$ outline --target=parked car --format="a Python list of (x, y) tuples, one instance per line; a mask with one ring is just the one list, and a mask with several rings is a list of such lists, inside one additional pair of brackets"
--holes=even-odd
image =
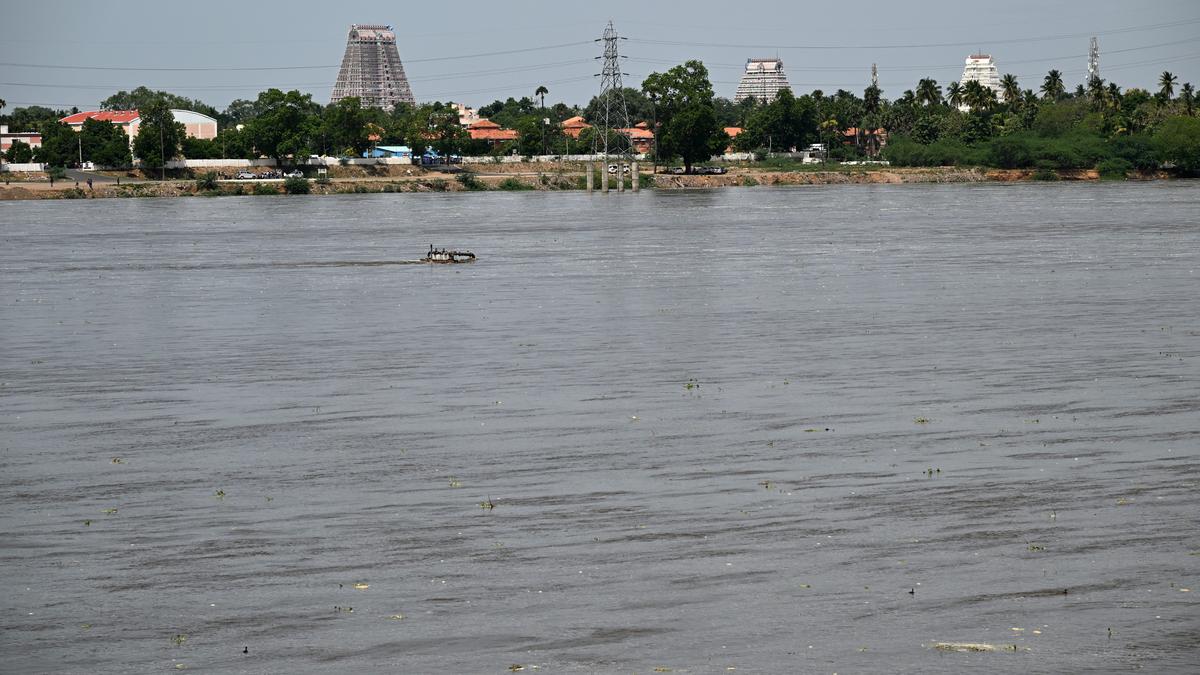
[[(610, 164), (607, 169), (608, 173), (613, 174), (617, 173), (618, 169), (618, 164)], [(631, 168), (629, 164), (624, 165), (622, 173), (627, 175), (631, 173)]]
[(673, 175), (683, 175), (687, 172), (685, 167), (671, 167), (667, 172)]
[(237, 173), (236, 178), (240, 180), (245, 180), (254, 179), (258, 177), (253, 173), (248, 171), (241, 171)]
[(304, 176), (303, 172), (298, 169), (294, 169), (283, 174), (284, 178), (303, 178)]

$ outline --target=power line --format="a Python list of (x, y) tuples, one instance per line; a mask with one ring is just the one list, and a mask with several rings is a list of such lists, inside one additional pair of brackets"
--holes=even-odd
[(872, 50), (933, 48), (946, 47), (975, 47), (981, 45), (1017, 44), (1058, 40), (1152, 30), (1190, 25), (1200, 23), (1200, 18), (1191, 20), (1179, 21), (1104, 31), (1095, 31), (1034, 37), (984, 40), (977, 40), (966, 42), (939, 43), (879, 44), (853, 44), (821, 45), (817, 44), (787, 45), (697, 42), (630, 38), (632, 42), (655, 45), (750, 49), (835, 50), (858, 49)]
[[(100, 66), (34, 64), (28, 63), (0, 62), (0, 66), (46, 69), (104, 71), (145, 72), (228, 72), (251, 71), (274, 71), (338, 69), (341, 64), (327, 65), (293, 66), (229, 67), (134, 67)], [(405, 59), (404, 64), (453, 61), (550, 50), (591, 44), (591, 40), (536, 47), (440, 57), (433, 57), (421, 59)]]

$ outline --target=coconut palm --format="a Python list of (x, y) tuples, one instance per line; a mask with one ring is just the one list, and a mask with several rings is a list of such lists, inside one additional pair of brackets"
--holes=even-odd
[(1160, 77), (1159, 83), (1160, 87), (1159, 94), (1164, 100), (1169, 101), (1173, 98), (1174, 92), (1174, 85), (1178, 78), (1168, 71), (1164, 71)]
[(1037, 94), (1031, 89), (1025, 89), (1022, 94), (1022, 105), (1030, 107), (1036, 106), (1039, 100)]
[(942, 103), (942, 94), (941, 89), (935, 80), (928, 78), (924, 78), (919, 81), (916, 91), (916, 100), (921, 103), (928, 106)]
[(1114, 82), (1110, 82), (1107, 87), (1106, 92), (1106, 101), (1110, 107), (1115, 109), (1120, 107), (1121, 105), (1122, 94), (1119, 86)]
[(550, 92), (544, 85), (536, 87), (538, 88), (535, 91), (535, 96), (540, 97), (540, 106), (544, 109), (544, 96)]
[(1047, 74), (1041, 87), (1041, 91), (1045, 100), (1059, 100), (1065, 93), (1065, 86), (1062, 79), (1062, 75), (1060, 71), (1056, 69), (1052, 69)]
[(1101, 107), (1105, 102), (1107, 95), (1107, 90), (1103, 80), (1098, 77), (1093, 77), (1089, 79), (1087, 87), (1087, 94), (1094, 106)]
[(945, 97), (947, 103), (952, 107), (958, 107), (962, 102), (963, 89), (958, 82), (952, 82), (947, 85)]
[(1002, 90), (1004, 101), (1011, 106), (1020, 102), (1021, 96), (1021, 90), (1015, 74), (1005, 74), (1001, 79), (1000, 83)]
[(1194, 110), (1195, 96), (1192, 84), (1190, 83), (1184, 83), (1181, 88), (1180, 101), (1184, 104), (1186, 114), (1189, 116), (1193, 115)]

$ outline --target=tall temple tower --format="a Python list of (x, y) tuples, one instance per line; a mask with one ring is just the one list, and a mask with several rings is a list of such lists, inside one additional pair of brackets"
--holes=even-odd
[(390, 25), (352, 24), (349, 30), (346, 49), (337, 80), (332, 90), (331, 104), (348, 97), (360, 97), (363, 107), (374, 107), (390, 110), (398, 103), (414, 104), (415, 100), (406, 77), (397, 49), (395, 33)]
[(784, 72), (782, 59), (748, 59), (745, 72), (739, 84), (735, 94), (735, 101), (740, 101), (751, 96), (762, 101), (771, 102), (782, 89), (791, 89)]

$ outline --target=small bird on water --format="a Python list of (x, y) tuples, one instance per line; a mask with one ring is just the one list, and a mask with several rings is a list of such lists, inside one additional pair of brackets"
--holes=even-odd
[(244, 654), (248, 654), (248, 646), (244, 646), (243, 653)]
[(909, 594), (911, 595), (915, 595), (915, 587), (914, 587), (910, 589)]

